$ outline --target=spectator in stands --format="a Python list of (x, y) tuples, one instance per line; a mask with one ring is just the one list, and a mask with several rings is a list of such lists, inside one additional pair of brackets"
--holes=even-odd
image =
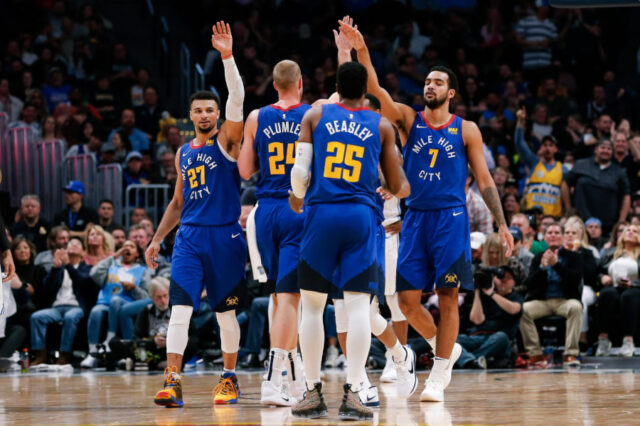
[(602, 224), (600, 220), (594, 217), (591, 217), (585, 221), (585, 225), (588, 233), (588, 238), (589, 244), (595, 247), (599, 251), (601, 250), (605, 242), (602, 236)]
[(48, 116), (44, 121), (42, 132), (42, 140), (64, 140), (61, 132), (60, 127), (53, 116)]
[[(535, 247), (540, 246), (540, 242), (536, 240), (536, 234), (535, 230), (531, 227), (531, 223), (529, 218), (526, 214), (520, 213), (516, 213), (512, 218), (510, 225), (517, 228), (521, 231), (523, 236), (522, 243), (522, 247), (527, 250), (533, 253)], [(540, 250), (538, 247), (538, 251)]]
[(545, 229), (545, 240), (549, 248), (544, 253), (536, 255), (532, 263), (530, 273), (526, 281), (528, 292), (527, 301), (523, 306), (523, 314), (520, 326), (524, 347), (529, 356), (530, 364), (545, 367), (547, 362), (546, 357), (542, 352), (538, 334), (534, 321), (540, 318), (552, 315), (558, 315), (566, 318), (566, 331), (564, 361), (564, 366), (579, 366), (579, 340), (581, 324), (582, 306), (580, 302), (581, 296), (582, 266), (580, 255), (564, 248), (564, 228), (558, 223), (553, 223)]
[(612, 162), (624, 169), (627, 175), (630, 185), (630, 191), (635, 192), (638, 185), (640, 166), (640, 148), (627, 137), (624, 132), (616, 131), (613, 137), (613, 153)]
[(84, 255), (84, 246), (82, 240), (77, 237), (72, 237), (65, 249), (59, 249), (55, 251), (53, 267), (44, 280), (42, 289), (44, 304), (48, 308), (37, 311), (31, 316), (31, 347), (35, 354), (33, 365), (44, 364), (48, 362), (48, 356), (46, 348), (46, 339), (47, 325), (56, 322), (62, 322), (62, 333), (60, 345), (60, 355), (57, 363), (60, 365), (69, 364), (72, 358), (71, 351), (77, 329), (80, 322), (90, 311), (96, 300), (97, 290), (89, 275), (90, 267), (82, 259)]
[(42, 91), (49, 111), (54, 111), (58, 105), (69, 103), (69, 94), (72, 87), (64, 82), (64, 75), (62, 69), (57, 67), (52, 67), (49, 71), (49, 84), (44, 86)]
[(100, 164), (103, 165), (117, 163), (116, 158), (116, 150), (115, 146), (112, 142), (108, 142), (101, 145), (100, 151)]
[(38, 253), (47, 249), (47, 236), (50, 226), (46, 220), (40, 217), (41, 208), (39, 196), (33, 194), (28, 194), (21, 197), (20, 220), (9, 227), (13, 239), (21, 236), (32, 242), (35, 246)]
[(471, 232), (470, 237), (470, 243), (472, 255), (472, 262), (474, 265), (482, 263), (482, 254), (484, 250), (484, 245), (486, 241), (487, 235), (478, 231), (474, 231), (476, 232)]
[(517, 120), (514, 138), (516, 150), (529, 168), (530, 173), (524, 195), (525, 199), (525, 209), (530, 209), (534, 206), (541, 206), (544, 213), (558, 217), (562, 216), (563, 212), (562, 208), (561, 187), (563, 176), (567, 173), (561, 162), (554, 159), (558, 151), (557, 142), (553, 136), (549, 136), (542, 138), (541, 148), (538, 152), (539, 156), (535, 155), (527, 145), (525, 141), (526, 109), (522, 107), (517, 113)]
[(612, 345), (609, 336), (617, 332), (623, 336), (623, 340), (620, 355), (626, 357), (632, 357), (635, 351), (634, 336), (637, 332), (640, 301), (640, 280), (638, 274), (640, 255), (640, 231), (637, 225), (627, 225), (618, 241), (615, 252), (611, 260), (603, 258), (602, 269), (607, 272), (602, 275), (600, 281), (603, 287), (598, 297), (598, 322), (600, 331), (596, 356), (604, 356), (609, 355)]
[(469, 214), (470, 222), (470, 228), (471, 232), (479, 231), (487, 235), (493, 231), (493, 220), (489, 210), (481, 196), (474, 190), (470, 189), (473, 184), (475, 179), (472, 172), (469, 171), (466, 181), (465, 189), (466, 195), (466, 203)]
[(147, 217), (146, 211), (144, 208), (140, 207), (135, 207), (132, 212), (131, 215), (130, 219), (131, 225), (136, 225), (140, 223), (140, 221)]
[(586, 106), (586, 115), (587, 120), (593, 120), (598, 118), (598, 117), (606, 114), (607, 116), (611, 112), (606, 100), (606, 93), (604, 85), (598, 83), (593, 86), (592, 93), (592, 97)]
[(143, 252), (146, 249), (153, 236), (153, 232), (149, 233), (146, 228), (142, 224), (141, 220), (140, 223), (131, 226), (129, 230), (128, 239), (132, 241), (142, 248)]
[(115, 246), (112, 236), (108, 233), (99, 225), (90, 224), (87, 228), (85, 233), (84, 244), (86, 248), (86, 253), (83, 259), (88, 265), (93, 266), (114, 252)]
[(88, 140), (86, 143), (73, 145), (67, 152), (65, 156), (66, 157), (81, 155), (92, 155), (96, 164), (96, 165), (100, 164), (102, 143), (98, 136), (93, 134), (88, 136)]
[(531, 82), (533, 87), (537, 87), (537, 84), (552, 64), (552, 48), (558, 37), (556, 25), (548, 18), (549, 12), (549, 6), (545, 5), (536, 8), (535, 13), (521, 19), (517, 24), (515, 28), (516, 36), (516, 40), (523, 48), (522, 68), (525, 73), (527, 80)]
[(111, 80), (117, 91), (122, 92), (125, 87), (128, 89), (135, 78), (134, 68), (132, 63), (128, 56), (126, 46), (122, 43), (115, 43), (112, 51), (111, 74)]
[(114, 160), (119, 163), (124, 163), (128, 153), (132, 151), (131, 144), (127, 135), (123, 131), (119, 131), (114, 133), (111, 141), (115, 149), (115, 153)]
[(178, 149), (184, 142), (184, 137), (181, 133), (179, 129), (176, 125), (166, 125), (163, 130), (164, 136), (164, 140), (156, 145), (156, 159), (160, 160), (162, 156), (165, 152), (170, 151), (175, 155)]
[[(127, 156), (125, 162), (126, 166), (123, 172), (123, 183), (125, 191), (129, 185), (138, 184), (149, 184), (150, 182), (148, 174), (143, 169), (143, 157), (141, 153), (137, 151), (132, 151)], [(133, 194), (131, 194), (133, 202)]]
[(150, 81), (150, 74), (148, 68), (139, 68), (136, 74), (136, 83), (131, 86), (130, 93), (130, 103), (134, 110), (138, 107), (142, 106), (144, 102), (144, 90), (148, 85)]
[(31, 129), (33, 136), (37, 138), (42, 132), (41, 126), (38, 120), (38, 111), (35, 105), (31, 103), (25, 103), (21, 111), (20, 120), (9, 124), (9, 128), (26, 127)]
[(612, 231), (608, 241), (604, 245), (600, 252), (601, 262), (602, 265), (612, 260), (614, 254), (617, 249), (617, 244), (619, 240), (622, 236), (626, 227), (630, 224), (625, 221), (620, 221), (615, 224)]
[[(628, 179), (625, 171), (611, 161), (612, 155), (612, 145), (610, 140), (604, 139), (599, 141), (593, 158), (578, 160), (570, 172), (565, 176), (562, 186), (562, 196), (566, 210), (574, 206), (582, 218), (596, 217), (601, 220), (603, 235), (608, 235), (616, 221), (624, 221), (630, 210), (630, 188)], [(570, 195), (573, 188), (573, 203)]]
[[(504, 275), (500, 277), (487, 273), (475, 274), (474, 279), (476, 286), (469, 318), (474, 325), (466, 334), (460, 334), (457, 339), (463, 349), (457, 364), (464, 368), (487, 368), (486, 358), (491, 357), (498, 359), (510, 358), (512, 354), (511, 347), (511, 342), (515, 339), (524, 300), (522, 296), (513, 291), (515, 283), (513, 271), (506, 265), (502, 265)], [(480, 288), (478, 280), (490, 283), (490, 288)]]
[(516, 257), (520, 261), (524, 268), (523, 272), (525, 277), (528, 276), (532, 260), (533, 260), (534, 256), (523, 244), (524, 235), (519, 227), (512, 226), (508, 229), (512, 235), (514, 239), (514, 248), (512, 252), (512, 256)]
[(159, 99), (156, 87), (149, 85), (144, 88), (143, 101), (143, 105), (134, 108), (135, 115), (138, 128), (147, 134), (149, 140), (154, 141), (156, 140), (159, 130), (159, 123), (161, 116), (161, 109), (158, 102)]
[(42, 265), (48, 274), (53, 265), (55, 250), (64, 248), (67, 246), (70, 236), (69, 229), (63, 225), (52, 227), (49, 232), (47, 240), (48, 250), (38, 253), (34, 261), (35, 265)]
[(143, 227), (147, 233), (149, 235), (153, 236), (155, 232), (153, 223), (150, 218), (146, 217), (139, 222), (139, 225)]
[(511, 222), (513, 215), (520, 213), (520, 204), (519, 197), (513, 194), (506, 194), (501, 198), (502, 207), (508, 224)]
[(62, 189), (65, 193), (65, 203), (68, 207), (57, 213), (54, 217), (53, 223), (56, 225), (64, 225), (68, 227), (72, 235), (81, 235), (84, 231), (87, 225), (91, 223), (98, 223), (98, 214), (92, 209), (83, 205), (83, 200), (85, 193), (85, 188), (83, 183), (78, 181), (71, 181)]
[(97, 302), (91, 311), (87, 327), (88, 331), (89, 353), (81, 363), (82, 367), (93, 368), (99, 363), (97, 357), (101, 326), (104, 319), (108, 314), (108, 334), (102, 345), (108, 348), (108, 343), (116, 334), (119, 328), (130, 337), (132, 332), (132, 318), (150, 301), (146, 289), (151, 276), (151, 270), (139, 262), (143, 255), (143, 250), (132, 241), (127, 240), (121, 249), (103, 260), (91, 269), (91, 277), (100, 290)]
[(166, 149), (160, 156), (160, 175), (163, 179), (163, 183), (167, 183), (173, 187), (175, 187), (178, 175), (175, 165), (175, 155), (171, 150)]
[(136, 121), (134, 111), (128, 107), (122, 110), (120, 122), (120, 127), (115, 129), (109, 134), (108, 141), (111, 142), (114, 134), (121, 131), (126, 135), (131, 143), (132, 149), (135, 151), (149, 150), (150, 148), (149, 138), (145, 132), (135, 127)]
[(105, 74), (101, 74), (96, 77), (96, 84), (97, 88), (94, 94), (90, 98), (91, 104), (95, 106), (97, 110), (100, 114), (103, 120), (103, 124), (108, 127), (113, 127), (116, 123), (117, 119), (116, 108), (116, 95), (110, 86), (109, 76)]
[[(152, 303), (147, 304), (137, 315), (133, 332), (132, 343), (115, 337), (110, 342), (111, 358), (115, 360), (130, 358), (139, 360), (148, 364), (150, 370), (157, 369), (163, 369), (166, 365), (166, 336), (171, 313), (169, 294), (169, 280), (162, 277), (156, 277), (149, 282), (149, 292)], [(193, 339), (189, 339), (186, 346), (183, 365), (195, 355), (197, 348)], [(133, 351), (134, 347), (145, 349), (145, 358), (139, 359), (139, 352)]]
[(111, 234), (113, 238), (116, 251), (120, 249), (123, 245), (126, 240), (126, 234), (125, 229), (121, 226), (117, 226), (112, 229)]
[(0, 77), (0, 112), (4, 112), (7, 116), (7, 121), (10, 123), (18, 121), (24, 104), (20, 99), (10, 93), (10, 86), (9, 79), (5, 77)]
[(105, 231), (110, 232), (117, 227), (122, 226), (113, 219), (115, 212), (114, 204), (111, 200), (107, 199), (103, 199), (100, 203), (97, 212), (98, 216), (98, 220), (97, 224), (101, 226)]

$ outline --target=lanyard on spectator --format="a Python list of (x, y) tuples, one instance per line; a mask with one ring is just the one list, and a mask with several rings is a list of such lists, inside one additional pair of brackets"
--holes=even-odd
[(73, 213), (70, 209), (69, 212), (69, 228), (72, 229), (73, 229), (74, 226), (78, 216), (78, 213)]

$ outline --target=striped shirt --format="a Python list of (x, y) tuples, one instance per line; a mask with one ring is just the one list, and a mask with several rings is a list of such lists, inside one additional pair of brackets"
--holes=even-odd
[[(547, 18), (543, 21), (538, 20), (535, 14), (522, 19), (516, 24), (515, 29), (518, 35), (528, 42), (553, 41), (557, 39), (557, 29), (555, 24)], [(544, 68), (550, 66), (552, 61), (552, 48), (550, 46), (541, 48), (531, 47), (523, 47), (523, 61), (522, 65), (523, 69), (531, 69)]]

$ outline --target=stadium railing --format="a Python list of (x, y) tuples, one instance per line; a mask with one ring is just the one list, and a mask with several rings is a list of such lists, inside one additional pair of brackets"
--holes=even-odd
[(124, 224), (127, 229), (130, 225), (130, 217), (134, 208), (139, 207), (144, 208), (148, 216), (153, 220), (154, 224), (158, 224), (164, 211), (170, 200), (170, 185), (166, 184), (133, 184), (126, 187), (124, 202)]
[(41, 206), (41, 216), (50, 221), (51, 221), (56, 213), (64, 207), (64, 195), (61, 189), (66, 184), (64, 170), (64, 142), (60, 140), (41, 140), (36, 143), (36, 154), (34, 167), (36, 178), (36, 188), (35, 193), (40, 196)]

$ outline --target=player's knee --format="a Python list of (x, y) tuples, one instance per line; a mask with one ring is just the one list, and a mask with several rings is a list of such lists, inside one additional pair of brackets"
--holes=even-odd
[(370, 322), (371, 332), (376, 336), (378, 336), (384, 332), (387, 326), (387, 322), (380, 314), (376, 312), (375, 315), (370, 315)]
[(169, 326), (180, 327), (188, 327), (193, 310), (193, 306), (181, 305), (172, 306), (170, 319), (169, 322)]
[(398, 302), (400, 309), (405, 316), (410, 317), (418, 313), (420, 309), (420, 294), (417, 298), (413, 295), (402, 292), (398, 294)]

